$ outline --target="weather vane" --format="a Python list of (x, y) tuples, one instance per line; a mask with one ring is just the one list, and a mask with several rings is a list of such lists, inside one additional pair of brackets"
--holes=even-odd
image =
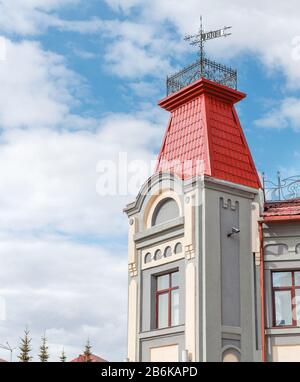
[(190, 42), (190, 45), (194, 46), (198, 46), (200, 49), (199, 56), (200, 54), (200, 59), (201, 61), (205, 58), (204, 45), (206, 41), (231, 35), (232, 33), (226, 32), (232, 28), (233, 27), (225, 26), (224, 28), (217, 30), (206, 32), (204, 31), (203, 27), (202, 16), (200, 16), (200, 29), (198, 34), (194, 35), (187, 35), (184, 40)]
[(178, 73), (167, 77), (167, 95), (171, 94), (177, 91), (201, 78), (206, 78), (212, 81), (237, 90), (237, 71), (231, 68), (206, 58), (204, 46), (207, 41), (223, 37), (227, 37), (231, 35), (230, 30), (232, 26), (225, 26), (224, 28), (207, 32), (203, 29), (202, 16), (200, 18), (200, 28), (198, 34), (185, 36), (185, 41), (189, 41), (190, 45), (199, 47), (199, 59), (191, 65), (185, 68)]

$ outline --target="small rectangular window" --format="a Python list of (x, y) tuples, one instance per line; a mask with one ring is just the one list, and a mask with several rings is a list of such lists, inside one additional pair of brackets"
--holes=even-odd
[(159, 276), (156, 279), (156, 327), (159, 329), (179, 325), (179, 271), (174, 272)]
[(169, 275), (165, 275), (157, 277), (157, 291), (160, 291), (165, 290), (169, 288)]
[(272, 275), (273, 300), (274, 320), (274, 325), (278, 327), (295, 327), (300, 326), (300, 271), (288, 271), (283, 272), (273, 272)]
[(275, 291), (275, 297), (276, 319), (276, 326), (288, 326), (292, 325), (292, 306), (291, 291)]
[(276, 287), (288, 287), (292, 285), (292, 273), (290, 272), (277, 272), (273, 273), (273, 286)]
[(166, 293), (164, 294), (162, 294), (158, 295), (158, 327), (160, 328), (164, 328), (169, 326), (168, 315), (169, 317), (169, 309), (168, 294)]

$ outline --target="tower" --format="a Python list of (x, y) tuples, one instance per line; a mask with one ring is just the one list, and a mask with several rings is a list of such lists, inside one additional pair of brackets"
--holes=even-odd
[(129, 295), (128, 318), (128, 359), (133, 361), (252, 361), (261, 359), (260, 311), (257, 259), (260, 251), (258, 225), (260, 181), (235, 109), (235, 104), (245, 98), (245, 94), (236, 90), (236, 72), (207, 59), (203, 52), (203, 43), (212, 38), (226, 36), (226, 29), (205, 33), (201, 27), (199, 34), (195, 36), (194, 44), (198, 42), (201, 47), (200, 58), (192, 65), (168, 79), (167, 96), (158, 105), (170, 113), (170, 119), (158, 158), (156, 172), (144, 185), (134, 203), (127, 206), (125, 210), (129, 218)]

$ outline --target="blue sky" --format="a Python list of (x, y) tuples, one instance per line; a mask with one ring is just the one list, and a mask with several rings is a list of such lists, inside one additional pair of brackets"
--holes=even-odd
[[(63, 346), (69, 358), (79, 355), (87, 338), (91, 339), (95, 353), (110, 360), (122, 360), (126, 354), (127, 255), (126, 250), (127, 220), (121, 212), (126, 203), (133, 200), (135, 193), (147, 174), (136, 182), (135, 191), (125, 195), (101, 196), (96, 191), (99, 178), (99, 161), (108, 160), (116, 163), (120, 152), (127, 153), (129, 161), (155, 159), (166, 127), (168, 115), (156, 106), (158, 99), (165, 97), (165, 77), (193, 61), (197, 53), (183, 41), (184, 34), (194, 33), (199, 25), (199, 14), (203, 15), (205, 28), (209, 30), (232, 24), (234, 33), (230, 38), (211, 42), (207, 45), (207, 56), (238, 69), (240, 90), (249, 96), (238, 105), (238, 112), (258, 170), (274, 178), (278, 169), (287, 176), (299, 173), (300, 91), (300, 4), (293, 0), (287, 5), (280, 1), (227, 2), (225, 8), (223, 1), (186, 0), (182, 2), (169, 0), (1, 0), (0, 6), (0, 168), (2, 179), (0, 186), (0, 295), (6, 311), (0, 324), (0, 343), (10, 342), (12, 346), (18, 345), (18, 338), (27, 324), (31, 330), (35, 354), (41, 336), (46, 329), (52, 360), (56, 360)], [(7, 354), (0, 350), (0, 357), (7, 358)]]

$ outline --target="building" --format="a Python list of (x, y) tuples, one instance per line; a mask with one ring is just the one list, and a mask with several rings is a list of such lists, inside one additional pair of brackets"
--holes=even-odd
[[(245, 98), (245, 94), (236, 90), (235, 72), (201, 56), (200, 60), (173, 77), (168, 77), (168, 95), (158, 105), (170, 113), (170, 119), (158, 159), (157, 169), (151, 178), (146, 181), (135, 201), (125, 208), (129, 221), (129, 244), (128, 361), (250, 361), (300, 361), (300, 259), (300, 200), (267, 201), (262, 182), (257, 172), (235, 109), (235, 104)], [(281, 185), (276, 188), (281, 199)], [(202, 29), (199, 36), (204, 36)]]
[[(86, 356), (83, 353), (76, 358), (69, 362), (81, 362), (79, 363), (87, 362)], [(89, 362), (109, 362), (96, 355), (92, 354)]]

